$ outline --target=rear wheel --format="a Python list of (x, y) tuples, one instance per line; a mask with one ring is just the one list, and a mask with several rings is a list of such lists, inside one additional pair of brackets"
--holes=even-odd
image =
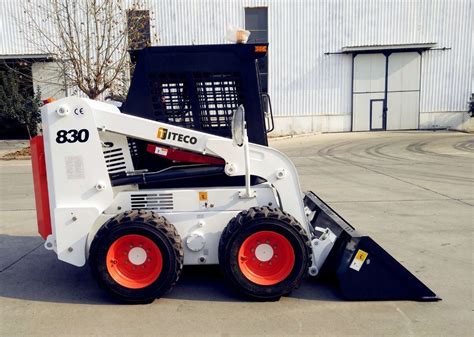
[(121, 214), (110, 220), (97, 232), (90, 249), (89, 263), (93, 274), (100, 286), (116, 299), (122, 302), (131, 303), (149, 303), (169, 291), (179, 278), (183, 263), (183, 250), (181, 238), (172, 224), (162, 217), (150, 211), (132, 211)]
[(240, 292), (252, 298), (263, 300), (277, 300), (283, 295), (287, 294), (299, 285), (309, 266), (310, 246), (306, 232), (294, 218), (280, 209), (272, 209), (268, 207), (259, 207), (243, 211), (230, 221), (221, 236), (219, 247), (219, 262), (225, 276)]

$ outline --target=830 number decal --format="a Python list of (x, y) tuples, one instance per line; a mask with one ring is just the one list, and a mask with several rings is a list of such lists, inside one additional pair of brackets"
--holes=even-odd
[(60, 144), (67, 143), (65, 142), (72, 143), (78, 142), (82, 143), (86, 143), (89, 138), (89, 131), (86, 129), (81, 129), (79, 130), (73, 129), (69, 130), (59, 130), (57, 133), (56, 142)]

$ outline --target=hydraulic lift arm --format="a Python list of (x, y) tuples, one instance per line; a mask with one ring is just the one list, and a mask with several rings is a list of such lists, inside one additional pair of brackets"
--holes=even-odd
[[(120, 113), (118, 109), (106, 109), (103, 103), (99, 103), (95, 101), (87, 101), (91, 106), (97, 129), (122, 134), (126, 136), (195, 152), (217, 156), (224, 159), (226, 163), (225, 168), (226, 174), (230, 176), (242, 176), (246, 174), (245, 150), (243, 146), (236, 146), (231, 139), (217, 136), (184, 128)], [(282, 191), (286, 193), (280, 193), (281, 208), (292, 215), (305, 227), (307, 222), (301, 195), (301, 190), (296, 169), (293, 163), (284, 154), (273, 148), (250, 143), (249, 147), (250, 157), (250, 174), (262, 177), (275, 186), (278, 191)]]

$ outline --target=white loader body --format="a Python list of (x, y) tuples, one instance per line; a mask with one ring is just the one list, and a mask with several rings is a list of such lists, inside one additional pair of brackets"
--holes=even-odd
[[(280, 207), (295, 217), (302, 226), (308, 230), (309, 223), (305, 213), (297, 172), (292, 162), (282, 153), (274, 149), (254, 144), (249, 144), (251, 174), (264, 178), (268, 182), (252, 187), (255, 197), (240, 197), (244, 187), (224, 188), (164, 189), (138, 190), (136, 185), (113, 187), (108, 174), (116, 170), (115, 162), (121, 163), (129, 173), (134, 170), (126, 140), (126, 136), (222, 158), (226, 161), (225, 172), (230, 176), (244, 175), (246, 167), (244, 149), (236, 145), (229, 139), (124, 114), (112, 105), (82, 98), (70, 97), (46, 105), (42, 110), (42, 116), (52, 228), (52, 234), (47, 238), (46, 247), (55, 250), (59, 259), (77, 266), (84, 266), (88, 255), (87, 249), (95, 233), (108, 219), (121, 212), (134, 209), (150, 209), (158, 212), (174, 224), (185, 244), (184, 264), (218, 264), (217, 250), (220, 234), (231, 218), (241, 211), (260, 206)], [(168, 139), (159, 138), (160, 129), (174, 136)], [(109, 153), (113, 148), (120, 154), (119, 158), (110, 157)], [(167, 200), (169, 208), (160, 206), (160, 197), (165, 205)], [(325, 262), (318, 257), (318, 268)], [(143, 203), (132, 202), (141, 196)]]
[[(32, 140), (32, 159), (39, 232), (46, 241), (45, 247), (56, 252), (59, 259), (76, 266), (83, 266), (88, 259), (95, 279), (116, 299), (129, 303), (148, 303), (170, 290), (179, 278), (183, 265), (219, 264), (229, 282), (245, 295), (258, 299), (275, 300), (296, 288), (306, 274), (313, 276), (319, 274), (322, 268), (336, 277), (344, 296), (351, 299), (398, 299), (439, 300), (435, 294), (373, 241), (370, 237), (358, 235), (355, 229), (312, 192), (302, 194), (295, 165), (283, 154), (272, 148), (248, 142), (242, 107), (233, 114), (234, 140), (122, 113), (113, 105), (76, 97), (69, 97), (45, 105), (41, 111), (43, 135)], [(145, 141), (158, 156), (173, 153), (179, 157), (198, 158), (199, 165), (173, 166), (153, 172), (135, 171), (132, 158), (134, 140)], [(198, 184), (184, 184), (190, 179), (198, 179)], [(217, 176), (216, 185), (208, 182)], [(209, 180), (199, 181), (202, 176)]]

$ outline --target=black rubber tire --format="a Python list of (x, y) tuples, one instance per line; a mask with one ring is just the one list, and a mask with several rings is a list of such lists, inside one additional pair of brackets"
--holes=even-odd
[[(179, 278), (183, 265), (183, 248), (182, 241), (174, 226), (163, 217), (151, 211), (137, 210), (122, 213), (111, 219), (102, 226), (95, 236), (92, 242), (89, 255), (89, 264), (93, 275), (100, 287), (104, 289), (117, 301), (122, 303), (137, 304), (150, 303), (172, 289)], [(153, 241), (159, 247), (163, 260), (162, 271), (157, 279), (151, 285), (138, 289), (127, 288), (117, 283), (108, 272), (106, 264), (106, 257), (110, 246), (119, 238), (129, 234), (137, 234), (145, 236)]]
[[(286, 295), (299, 286), (303, 277), (307, 274), (310, 263), (310, 241), (303, 227), (297, 222), (295, 218), (278, 208), (260, 207), (255, 207), (240, 213), (230, 221), (222, 233), (219, 245), (219, 263), (222, 271), (225, 277), (240, 293), (249, 298), (258, 300), (271, 301), (279, 300), (281, 296)], [(274, 231), (284, 236), (291, 244), (295, 254), (295, 262), (291, 273), (282, 281), (274, 285), (267, 286), (259, 285), (246, 278), (240, 269), (238, 262), (238, 253), (241, 246), (247, 237), (259, 231)]]

